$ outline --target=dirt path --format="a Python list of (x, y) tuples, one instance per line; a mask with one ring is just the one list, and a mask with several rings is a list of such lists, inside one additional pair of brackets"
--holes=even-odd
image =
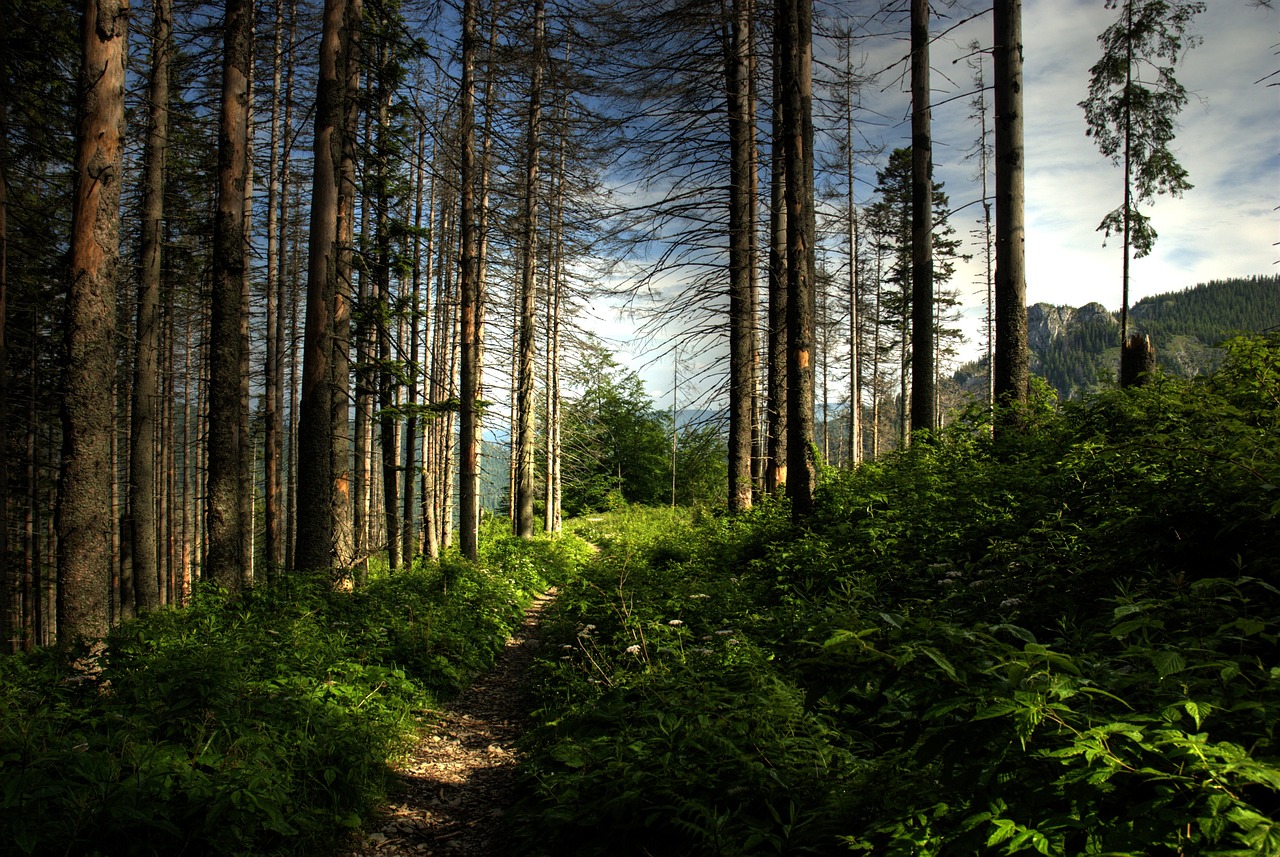
[(474, 683), (443, 711), (443, 720), (432, 729), (425, 732), (409, 758), (398, 768), (403, 787), (379, 816), (369, 824), (363, 845), (347, 853), (352, 857), (391, 857), (395, 855), (457, 855), (493, 857), (506, 853), (496, 835), (500, 818), (509, 804), (518, 760), (514, 745), (525, 728), (529, 702), (527, 679), (537, 645), (537, 623), (545, 606), (554, 596), (554, 590), (536, 599), (526, 611), (524, 622), (499, 657), (493, 669)]

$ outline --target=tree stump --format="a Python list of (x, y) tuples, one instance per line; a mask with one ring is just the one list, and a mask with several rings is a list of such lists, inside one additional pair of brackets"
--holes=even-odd
[(1156, 358), (1155, 351), (1148, 336), (1140, 334), (1132, 334), (1122, 346), (1120, 372), (1120, 387), (1140, 386), (1150, 383), (1156, 371)]

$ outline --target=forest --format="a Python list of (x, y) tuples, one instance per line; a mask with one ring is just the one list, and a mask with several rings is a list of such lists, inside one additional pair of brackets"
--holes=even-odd
[[(1153, 251), (1155, 202), (1193, 188), (1176, 146), (1177, 115), (1194, 97), (1177, 80), (1207, 4), (1185, 0), (1107, 0), (1078, 123), (1117, 179), (1097, 230), (1117, 245), (1118, 311), (1041, 343), (1045, 307), (1027, 305), (1022, 2), (707, 0), (417, 3), (412, 0), (229, 0), (218, 6), (169, 0), (5, 0), (0, 16), (0, 853), (29, 855), (379, 853), (414, 754), (534, 621), (538, 640), (519, 675), (520, 737), (510, 793), (483, 820), (486, 854), (1280, 854), (1277, 670), (1280, 368), (1275, 277), (1234, 278), (1131, 302), (1131, 267)], [(648, 356), (673, 366), (669, 403), (650, 398), (643, 359), (619, 346), (601, 312), (630, 320)], [(871, 94), (897, 85), (908, 98), (897, 143), (876, 136)], [(964, 148), (975, 187), (948, 188), (934, 170), (935, 148)], [(963, 97), (970, 138), (933, 140), (933, 110)], [(981, 296), (981, 357), (961, 366), (966, 288)], [(940, 74), (930, 53), (975, 20), (986, 34)], [(421, 837), (417, 854), (469, 841), (476, 819)], [(897, 60), (873, 69), (866, 55), (888, 44)]]

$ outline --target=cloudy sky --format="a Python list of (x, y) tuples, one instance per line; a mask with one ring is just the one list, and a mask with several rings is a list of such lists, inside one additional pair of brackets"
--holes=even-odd
[[(1280, 245), (1280, 84), (1280, 75), (1258, 84), (1280, 66), (1280, 9), (1259, 8), (1250, 0), (1210, 0), (1192, 25), (1204, 42), (1189, 52), (1175, 74), (1192, 96), (1179, 118), (1174, 149), (1195, 187), (1180, 198), (1161, 197), (1145, 210), (1159, 235), (1152, 255), (1132, 263), (1131, 302), (1151, 294), (1185, 288), (1210, 279), (1276, 272)], [(1100, 0), (1023, 0), (1028, 301), (1078, 306), (1093, 301), (1118, 310), (1121, 294), (1121, 249), (1115, 236), (1105, 245), (1097, 223), (1122, 200), (1122, 171), (1099, 153), (1086, 132), (1080, 102), (1087, 94), (1089, 70), (1101, 52), (1096, 37), (1119, 15)], [(959, 24), (989, 3), (961, 0), (953, 5), (935, 1), (934, 44), (931, 55), (935, 175), (945, 183), (953, 209), (979, 198), (974, 162), (964, 159), (979, 132), (971, 114), (972, 73), (963, 60), (972, 41), (990, 45), (990, 14)], [(909, 145), (909, 95), (901, 64), (864, 92), (864, 132), (889, 148)], [(985, 285), (975, 264), (957, 271), (951, 285), (961, 291), (965, 304), (966, 358), (980, 354)], [(886, 69), (908, 53), (902, 16), (878, 28), (887, 36), (864, 40), (865, 68)], [(621, 357), (642, 370), (654, 398), (670, 396), (670, 359), (654, 362), (621, 346)], [(957, 234), (967, 238), (981, 216), (981, 207), (972, 204), (952, 218)], [(843, 10), (855, 18), (880, 2), (842, 0), (825, 4), (827, 14)], [(869, 164), (860, 178), (859, 203), (871, 198), (875, 172)], [(625, 340), (626, 320), (601, 318), (605, 332)]]
[[(1204, 42), (1187, 54), (1176, 75), (1193, 97), (1180, 116), (1174, 149), (1195, 187), (1180, 198), (1160, 197), (1147, 211), (1159, 236), (1152, 255), (1134, 262), (1131, 275), (1131, 299), (1186, 287), (1209, 279), (1275, 272), (1280, 227), (1280, 87), (1254, 83), (1280, 67), (1280, 12), (1256, 8), (1247, 0), (1208, 0), (1208, 8), (1193, 23)], [(1086, 95), (1090, 68), (1101, 52), (1096, 37), (1119, 14), (1098, 0), (1026, 0), (1023, 13), (1024, 43), (1028, 301), (1075, 305), (1095, 301), (1116, 310), (1120, 302), (1120, 245), (1114, 237), (1105, 248), (1096, 228), (1102, 217), (1121, 202), (1123, 172), (1101, 156), (1084, 132), (1083, 112), (1077, 105)], [(935, 110), (936, 162), (955, 203), (967, 197), (962, 188), (972, 170), (947, 143), (966, 145), (973, 132), (965, 127), (968, 110), (963, 100)], [(948, 55), (974, 38), (988, 38), (988, 17), (960, 29), (934, 52), (935, 79), (953, 69)]]

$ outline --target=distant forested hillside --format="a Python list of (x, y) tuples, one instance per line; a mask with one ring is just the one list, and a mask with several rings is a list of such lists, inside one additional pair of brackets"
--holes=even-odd
[[(1236, 333), (1265, 331), (1280, 326), (1280, 276), (1270, 275), (1207, 282), (1176, 292), (1155, 295), (1136, 302), (1129, 311), (1132, 330), (1150, 336), (1162, 371), (1182, 377), (1202, 375), (1215, 370), (1222, 357), (1216, 345)], [(1114, 381), (1119, 363), (1119, 315), (1094, 302), (1075, 309), (1042, 303), (1028, 307), (1029, 339), (1032, 372), (1046, 380), (1062, 398), (1075, 398)], [(981, 390), (986, 370), (985, 361), (962, 366), (955, 378), (963, 387)]]

